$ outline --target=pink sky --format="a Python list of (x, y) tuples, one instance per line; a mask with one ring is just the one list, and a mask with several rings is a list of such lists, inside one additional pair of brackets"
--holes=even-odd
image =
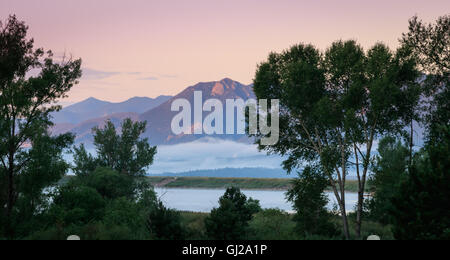
[(144, 96), (155, 97), (162, 94), (175, 95), (186, 87), (201, 81), (213, 81), (228, 77), (246, 84), (251, 83), (258, 63), (264, 61), (270, 51), (280, 51), (300, 42), (312, 43), (324, 50), (333, 41), (339, 39), (357, 39), (366, 49), (379, 40), (395, 48), (401, 33), (407, 31), (407, 20), (416, 14), (426, 22), (434, 21), (437, 17), (450, 12), (450, 1), (446, 0), (389, 0), (368, 1), (358, 0), (318, 0), (314, 1), (262, 0), (132, 0), (125, 1), (111, 0), (26, 0), (0, 0), (0, 19), (4, 20), (10, 14), (15, 14), (30, 26), (30, 36), (34, 38), (37, 46), (52, 50), (56, 53), (67, 53), (83, 59), (84, 76), (79, 85), (75, 86), (66, 102), (76, 102), (91, 96), (108, 101), (122, 101), (134, 96)]

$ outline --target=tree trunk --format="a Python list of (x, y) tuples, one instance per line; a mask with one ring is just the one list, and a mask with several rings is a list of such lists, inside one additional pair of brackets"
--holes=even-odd
[(364, 199), (364, 191), (359, 190), (358, 193), (358, 202), (357, 211), (356, 222), (356, 226), (355, 230), (357, 238), (361, 239), (361, 233), (362, 219), (362, 215)]
[(411, 169), (413, 162), (413, 152), (414, 142), (413, 137), (414, 133), (413, 120), (411, 120), (410, 131), (410, 149), (409, 151), (410, 155), (409, 153), (410, 158), (409, 158), (410, 160), (409, 165)]
[(8, 238), (13, 238), (14, 234), (12, 226), (12, 221), (11, 217), (14, 204), (14, 198), (15, 194), (14, 187), (14, 155), (10, 155), (15, 153), (11, 152), (10, 151), (9, 165), (8, 174), (8, 186), (7, 197), (6, 218), (6, 224), (5, 231)]
[(344, 193), (344, 197), (339, 196), (339, 194), (337, 190), (337, 188), (332, 178), (330, 176), (330, 180), (332, 187), (333, 191), (335, 194), (336, 199), (339, 205), (340, 212), (342, 216), (341, 215), (343, 222), (343, 229), (345, 237), (348, 241), (350, 238), (350, 234), (349, 229), (348, 218), (346, 213), (345, 200), (345, 195)]
[(350, 240), (350, 234), (349, 229), (348, 218), (346, 212), (345, 205), (341, 205), (341, 211), (343, 222), (343, 226), (345, 238), (348, 240)]
[(366, 183), (367, 175), (370, 165), (370, 160), (374, 137), (374, 133), (373, 131), (369, 138), (367, 141), (367, 146), (366, 155), (364, 159), (363, 168), (363, 172), (361, 180), (360, 178), (358, 193), (358, 202), (356, 216), (357, 214), (356, 223), (356, 228), (355, 228), (357, 239), (361, 239), (362, 214), (363, 212), (364, 199), (365, 187)]
[(365, 165), (363, 176), (361, 180), (360, 186), (358, 190), (358, 200), (356, 216), (356, 225), (355, 229), (356, 235), (358, 239), (361, 239), (361, 235), (362, 217), (364, 201), (364, 197), (367, 169)]

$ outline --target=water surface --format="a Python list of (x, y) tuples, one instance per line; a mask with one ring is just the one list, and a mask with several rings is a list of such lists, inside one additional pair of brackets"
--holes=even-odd
[[(218, 200), (224, 194), (225, 190), (219, 189), (177, 189), (155, 188), (157, 194), (167, 207), (182, 211), (205, 212), (210, 212), (213, 208), (218, 207)], [(243, 190), (242, 192), (248, 197), (259, 200), (262, 208), (266, 209), (269, 208), (277, 208), (289, 212), (293, 212), (292, 205), (286, 201), (285, 191), (249, 190)], [(357, 203), (357, 193), (346, 193), (346, 207), (348, 211), (352, 211)], [(333, 193), (327, 191), (327, 195), (330, 201), (327, 207), (331, 210), (336, 203), (336, 200)]]

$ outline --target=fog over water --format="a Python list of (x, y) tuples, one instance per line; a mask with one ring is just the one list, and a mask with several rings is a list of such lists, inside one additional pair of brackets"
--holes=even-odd
[[(214, 208), (219, 206), (218, 200), (224, 194), (225, 190), (219, 189), (172, 189), (156, 188), (155, 190), (158, 196), (164, 203), (167, 207), (182, 211), (205, 212), (209, 212)], [(247, 196), (260, 201), (260, 204), (263, 209), (276, 208), (289, 212), (293, 212), (292, 204), (286, 200), (286, 191), (272, 191), (245, 190), (241, 191)], [(357, 202), (357, 193), (346, 193), (346, 207), (349, 213), (353, 211)], [(326, 195), (329, 201), (327, 205), (327, 209), (332, 210), (336, 207), (337, 203), (333, 193), (325, 192)]]
[(219, 169), (226, 168), (265, 168), (276, 169), (280, 168), (283, 158), (277, 155), (272, 155), (268, 156), (264, 151), (259, 152), (256, 145), (240, 143), (231, 141), (217, 140), (206, 142), (194, 142), (168, 146), (159, 146), (155, 161), (153, 165), (149, 168), (149, 174), (168, 173), (166, 172), (176, 173), (197, 170)]
[[(174, 145), (162, 145), (157, 147), (157, 153), (154, 159), (154, 163), (147, 170), (147, 174), (177, 173), (198, 170), (220, 169), (227, 168), (258, 168), (281, 169), (281, 165), (283, 158), (277, 155), (268, 155), (263, 151), (259, 152), (256, 145), (214, 139), (207, 142), (199, 141)], [(64, 156), (68, 162), (73, 163), (73, 157), (71, 153)], [(88, 148), (88, 152), (92, 154), (96, 153), (95, 148)]]
[[(231, 168), (257, 168), (280, 169), (284, 158), (278, 155), (269, 155), (264, 151), (259, 151), (256, 145), (225, 140), (209, 138), (192, 142), (173, 145), (161, 145), (157, 147), (157, 153), (153, 164), (147, 170), (147, 174), (179, 173), (200, 170), (205, 170)], [(423, 144), (422, 137), (416, 138), (416, 151)], [(376, 154), (379, 142), (375, 139), (372, 151), (372, 155)], [(350, 168), (348, 171), (351, 177), (356, 176), (355, 169)], [(68, 154), (65, 158), (69, 163), (73, 161), (72, 155)], [(95, 154), (95, 148), (89, 148), (88, 152)], [(365, 146), (360, 148), (365, 151)]]

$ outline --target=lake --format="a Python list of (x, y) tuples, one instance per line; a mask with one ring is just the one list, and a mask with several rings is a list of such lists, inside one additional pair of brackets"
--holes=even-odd
[[(213, 208), (218, 207), (218, 200), (224, 194), (225, 190), (217, 189), (177, 189), (155, 188), (158, 197), (162, 200), (166, 207), (182, 211), (205, 212), (205, 213), (210, 212)], [(291, 204), (286, 201), (285, 196), (285, 191), (252, 190), (241, 190), (247, 197), (251, 197), (260, 201), (261, 207), (265, 209), (270, 208), (277, 208), (289, 212), (293, 211)], [(348, 211), (352, 211), (357, 203), (357, 193), (346, 193), (346, 207)], [(327, 191), (327, 195), (330, 201), (327, 208), (331, 210), (336, 203), (336, 200), (333, 193)]]

